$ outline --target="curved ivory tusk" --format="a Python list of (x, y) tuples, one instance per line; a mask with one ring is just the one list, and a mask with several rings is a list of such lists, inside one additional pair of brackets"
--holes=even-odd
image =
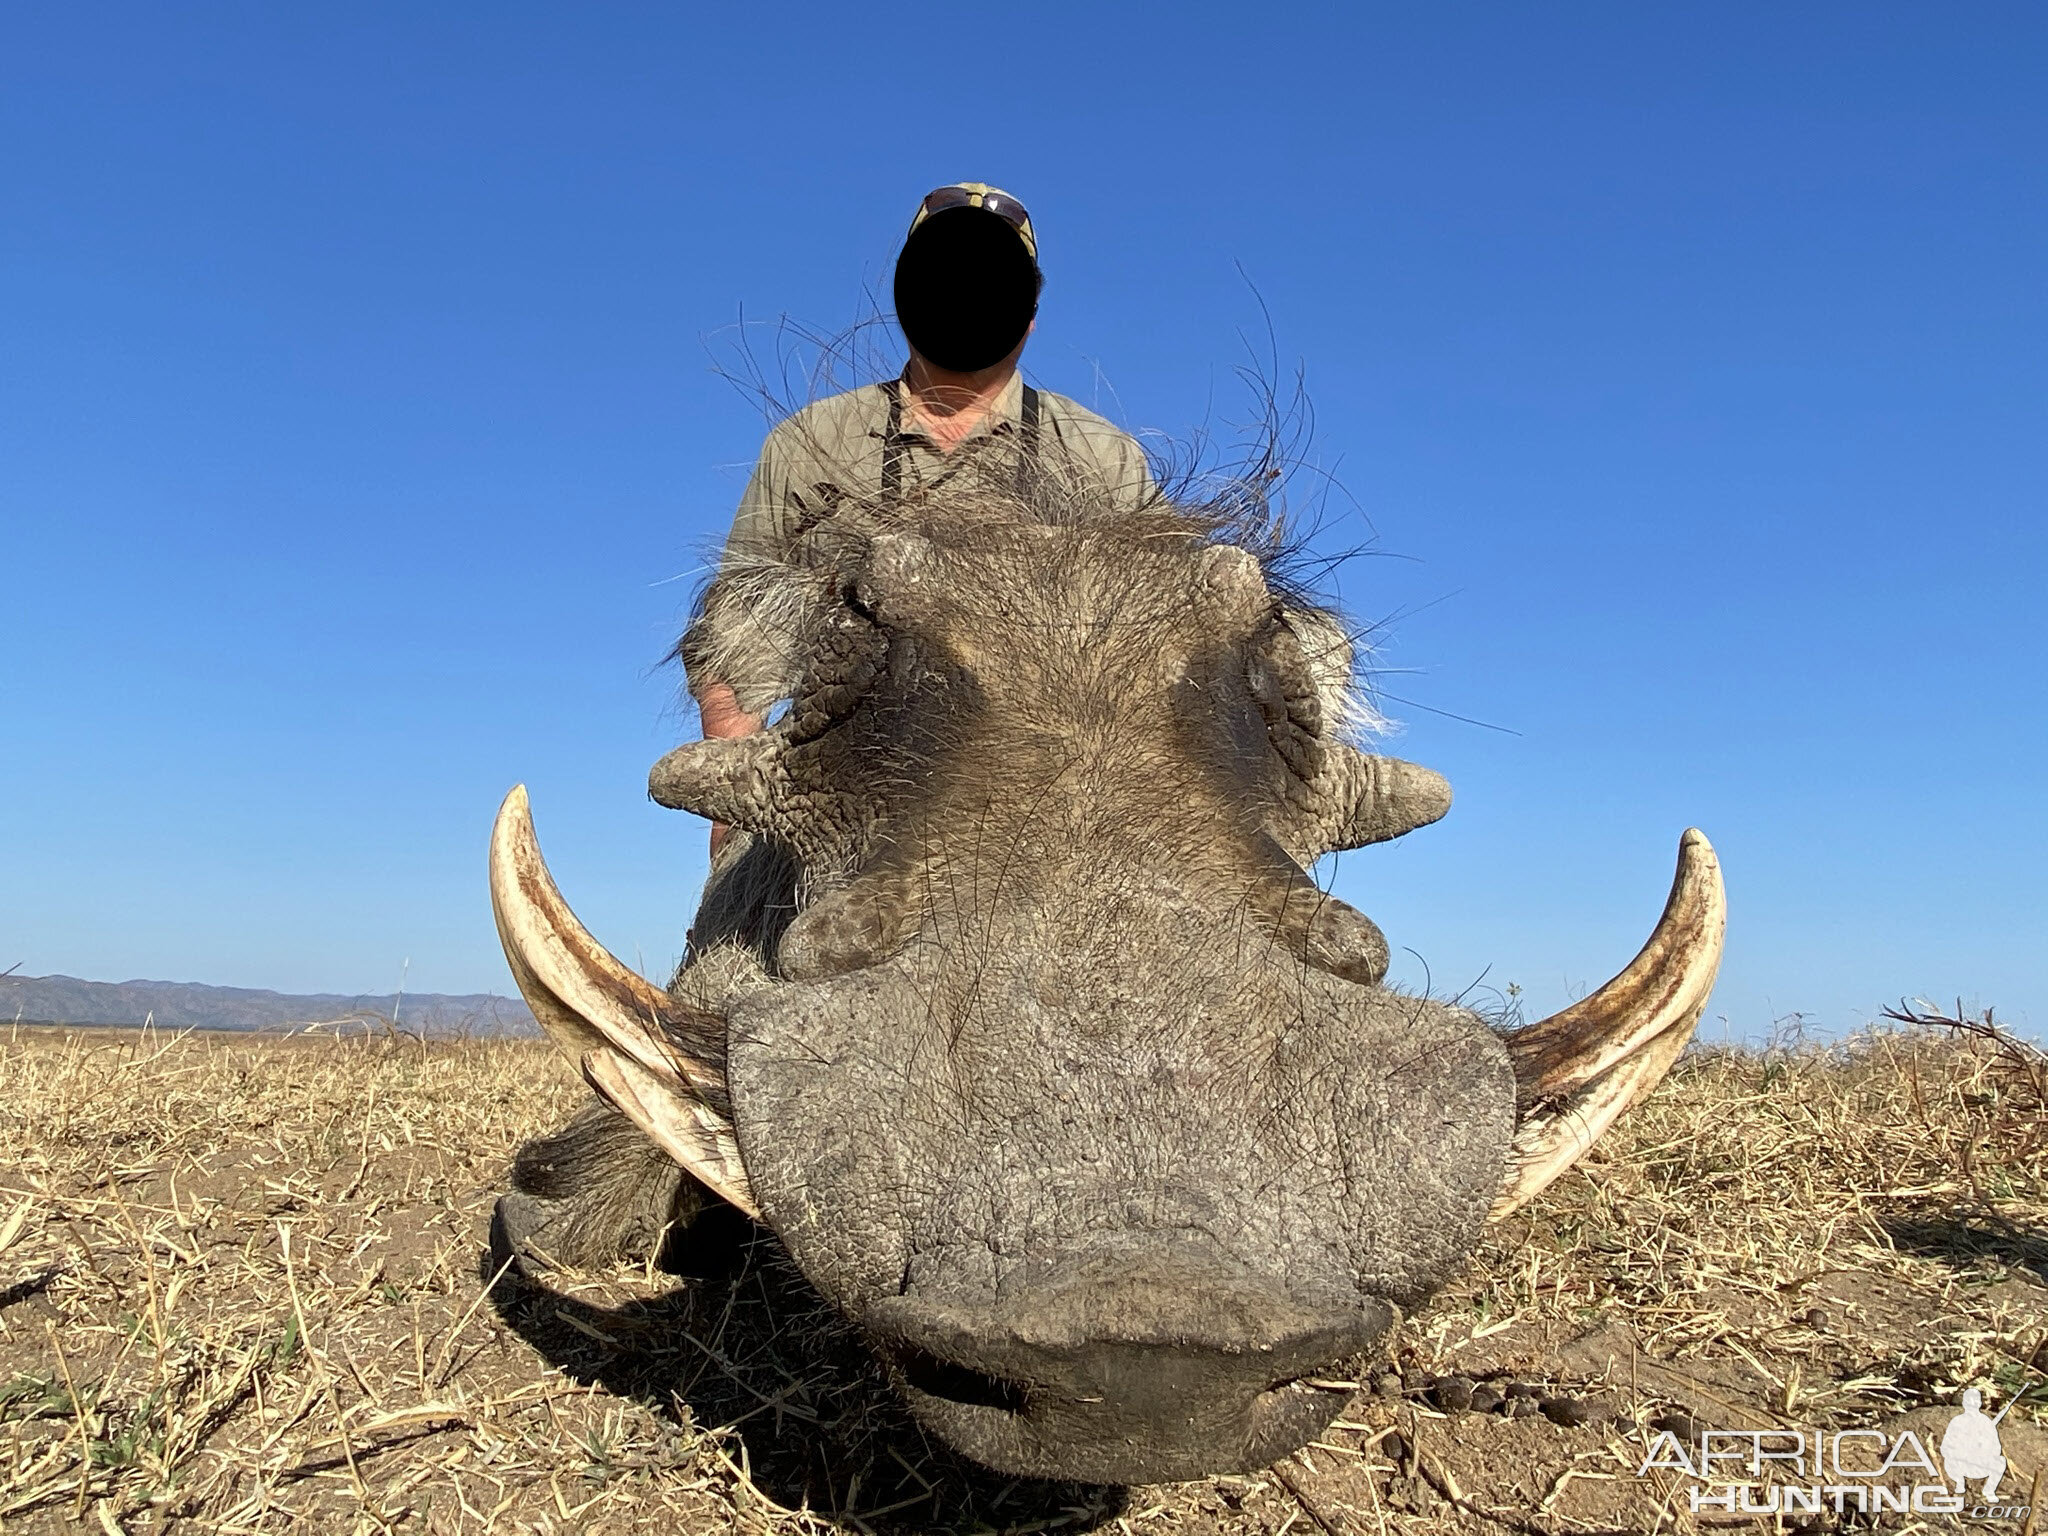
[(1725, 935), (1726, 903), (1718, 860), (1707, 838), (1694, 828), (1681, 839), (1676, 876), (1661, 919), (1648, 942), (1625, 970), (1591, 996), (1508, 1037), (1506, 1042), (1518, 1081), (1522, 1115), (1507, 1181), (1489, 1216), (1496, 1220), (1523, 1206), (1578, 1161), (1624, 1112), (1654, 1089), (1689, 1042), (1717, 975)]
[(727, 1095), (723, 1071), (678, 1049), (671, 1034), (715, 1023), (686, 1015), (672, 997), (612, 957), (577, 921), (548, 873), (535, 837), (525, 788), (517, 785), (501, 804), (490, 844), (490, 884), (494, 913), (504, 952), (522, 994), (550, 1038), (609, 1100), (693, 1175), (748, 1215), (757, 1215), (730, 1122), (720, 1111)]
[(678, 1092), (675, 1078), (647, 1070), (628, 1055), (601, 1051), (586, 1052), (581, 1062), (583, 1074), (592, 1087), (642, 1129), (663, 1151), (718, 1195), (753, 1219), (760, 1220), (730, 1123), (698, 1098)]

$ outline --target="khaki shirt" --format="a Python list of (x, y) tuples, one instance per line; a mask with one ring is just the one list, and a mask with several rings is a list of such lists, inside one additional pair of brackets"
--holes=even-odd
[[(883, 385), (868, 385), (815, 402), (778, 425), (769, 436), (737, 510), (727, 548), (758, 553), (780, 548), (845, 500), (873, 504), (881, 495), (890, 396)], [(1140, 506), (1159, 495), (1140, 446), (1127, 434), (1069, 398), (1039, 390), (1039, 454), (1042, 462), (1070, 483), (1078, 479), (1099, 487), (1118, 511)], [(1023, 380), (1014, 374), (984, 416), (949, 453), (924, 432), (906, 399), (897, 435), (902, 493), (906, 498), (960, 476), (985, 476), (1013, 483), (1019, 462)]]
[[(795, 686), (814, 612), (810, 582), (789, 580), (793, 572), (777, 569), (800, 535), (845, 504), (871, 509), (882, 504), (890, 405), (888, 388), (872, 384), (817, 401), (779, 424), (770, 434), (739, 505), (718, 574), (704, 593), (697, 617), (678, 648), (694, 692), (713, 682), (731, 685), (746, 712), (762, 713)], [(1058, 496), (1119, 511), (1135, 510), (1161, 497), (1142, 450), (1128, 434), (1064, 396), (1039, 390), (1037, 469)], [(948, 452), (926, 434), (906, 397), (896, 436), (898, 493), (905, 500), (953, 484), (1011, 487), (1021, 483), (1023, 381), (1014, 374), (980, 421)]]

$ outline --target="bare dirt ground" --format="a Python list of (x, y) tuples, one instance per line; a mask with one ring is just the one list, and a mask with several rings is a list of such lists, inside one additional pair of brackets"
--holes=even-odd
[[(1661, 1429), (1912, 1429), (1932, 1443), (1967, 1385), (1981, 1388), (2012, 1463), (1997, 1502), (2038, 1507), (2048, 1438), (2048, 1076), (2025, 1048), (1925, 1027), (1876, 1032), (1839, 1047), (1695, 1055), (1574, 1174), (1492, 1234), (1465, 1277), (1356, 1374), (1358, 1395), (1323, 1441), (1261, 1474), (1130, 1491), (1016, 1482), (982, 1472), (930, 1445), (897, 1411), (858, 1348), (745, 1222), (711, 1219), (672, 1239), (664, 1270), (528, 1275), (491, 1257), (487, 1217), (515, 1144), (566, 1115), (587, 1091), (542, 1043), (150, 1035), (27, 1030), (0, 1035), (0, 1527), (10, 1532), (756, 1532), (1099, 1529), (1124, 1533), (1497, 1533), (1955, 1527), (1951, 1515), (1750, 1516), (1691, 1510), (1679, 1471), (1638, 1472)], [(2008, 1513), (1973, 1525), (2018, 1533), (2036, 1523)]]

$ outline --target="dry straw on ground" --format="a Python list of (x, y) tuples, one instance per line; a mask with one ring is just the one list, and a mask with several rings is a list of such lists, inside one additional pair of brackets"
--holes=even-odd
[[(17, 1032), (0, 1038), (0, 1527), (8, 1531), (754, 1531), (984, 1529), (1299, 1533), (1667, 1531), (1697, 1528), (1671, 1473), (1637, 1477), (1651, 1423), (1680, 1414), (1720, 1427), (1918, 1424), (1968, 1384), (2007, 1404), (2008, 1500), (2024, 1503), (2048, 1409), (2048, 1075), (2038, 1054), (1922, 1016), (1837, 1046), (1697, 1054), (1580, 1171), (1491, 1236), (1464, 1280), (1401, 1333), (1390, 1360), (1360, 1364), (1361, 1393), (1323, 1441), (1265, 1474), (1128, 1492), (1012, 1482), (964, 1467), (905, 1425), (854, 1344), (766, 1246), (735, 1222), (711, 1223), (670, 1248), (685, 1273), (498, 1274), (486, 1242), (489, 1207), (515, 1143), (565, 1114), (585, 1092), (542, 1043)], [(1442, 1411), (1468, 1380), (1487, 1392), (1520, 1382), (1586, 1407), (1546, 1416)]]

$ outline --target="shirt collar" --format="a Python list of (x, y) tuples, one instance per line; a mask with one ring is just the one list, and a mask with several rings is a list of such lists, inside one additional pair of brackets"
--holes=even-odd
[[(982, 417), (961, 440), (962, 444), (998, 432), (1015, 432), (1021, 419), (1024, 382), (1020, 371), (1014, 371)], [(896, 383), (904, 403), (899, 436), (927, 442), (933, 441), (920, 426), (910, 404), (910, 391), (907, 377), (900, 376)]]

